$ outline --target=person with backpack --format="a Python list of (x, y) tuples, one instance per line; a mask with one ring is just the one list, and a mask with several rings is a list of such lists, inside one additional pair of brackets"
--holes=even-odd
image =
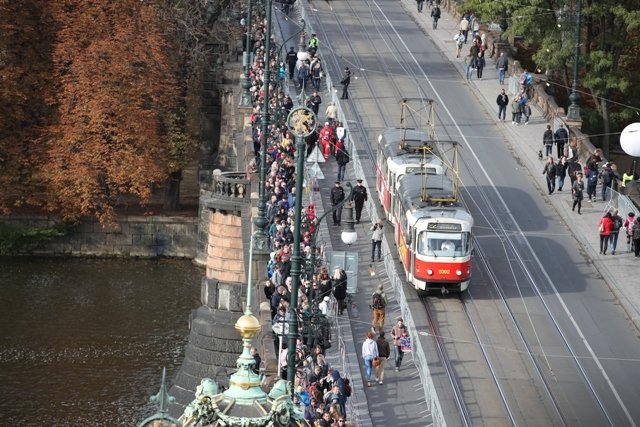
[(586, 174), (587, 186), (587, 194), (589, 198), (589, 202), (596, 201), (596, 188), (598, 180), (598, 174), (596, 169), (589, 167)]
[(554, 137), (556, 144), (558, 158), (564, 157), (564, 152), (565, 146), (568, 141), (569, 136), (567, 130), (562, 123), (561, 123), (558, 129), (554, 132)]
[(546, 173), (546, 179), (548, 190), (548, 194), (550, 195), (554, 192), (555, 188), (556, 172), (556, 166), (553, 157), (548, 157), (547, 162), (542, 172), (544, 176)]
[(613, 173), (610, 162), (607, 162), (600, 173), (602, 185), (601, 191), (602, 201), (606, 201), (607, 189), (611, 189), (612, 185), (613, 177)]
[(610, 238), (610, 248), (613, 256), (615, 254), (620, 230), (623, 225), (623, 220), (618, 213), (618, 209), (614, 208), (611, 211), (613, 223)]
[(372, 295), (372, 302), (371, 307), (373, 315), (371, 330), (375, 333), (375, 328), (377, 324), (379, 327), (379, 331), (383, 331), (385, 319), (385, 310), (387, 303), (387, 298), (382, 284), (380, 284), (377, 289)]
[(441, 11), (439, 7), (439, 6), (436, 5), (431, 11), (431, 16), (433, 20), (433, 29), (436, 30), (437, 28), (438, 20), (440, 19), (441, 15)]
[(384, 380), (384, 370), (386, 362), (390, 356), (390, 346), (388, 342), (385, 338), (385, 334), (384, 331), (380, 331), (379, 336), (376, 342), (378, 350), (378, 356), (379, 360), (378, 365), (375, 370), (375, 375), (379, 385), (382, 385)]

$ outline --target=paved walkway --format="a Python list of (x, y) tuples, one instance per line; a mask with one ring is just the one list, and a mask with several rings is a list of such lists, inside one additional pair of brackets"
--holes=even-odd
[[(618, 299), (633, 322), (640, 330), (640, 287), (633, 277), (640, 273), (640, 260), (626, 252), (626, 239), (621, 235), (615, 255), (599, 255), (599, 243), (598, 222), (610, 206), (600, 198), (594, 203), (583, 201), (582, 216), (571, 211), (572, 203), (570, 190), (547, 195), (546, 182), (544, 177), (541, 173), (544, 166), (544, 160), (539, 160), (537, 152), (543, 148), (542, 136), (549, 122), (535, 105), (532, 105), (533, 114), (528, 125), (513, 126), (510, 120), (510, 107), (507, 108), (507, 121), (503, 122), (498, 121), (496, 100), (501, 88), (505, 88), (511, 100), (514, 94), (508, 90), (517, 88), (518, 77), (511, 77), (509, 84), (499, 85), (495, 58), (487, 58), (482, 80), (477, 80), (475, 74), (471, 81), (467, 83), (481, 105), (489, 111), (496, 112), (493, 116), (498, 129), (506, 138), (507, 142), (537, 182), (542, 195), (546, 197), (570, 230)], [(460, 22), (443, 10), (437, 30), (433, 30), (429, 11), (427, 6), (422, 14), (418, 13), (413, 0), (402, 0), (403, 6), (441, 50), (447, 59), (456, 67), (462, 78), (466, 78), (466, 69), (463, 56), (456, 58), (453, 37)], [(621, 217), (625, 219), (628, 212), (620, 212)], [(469, 45), (465, 45), (463, 51), (468, 50)], [(599, 185), (596, 194), (600, 196)], [(569, 182), (568, 177), (564, 186)]]

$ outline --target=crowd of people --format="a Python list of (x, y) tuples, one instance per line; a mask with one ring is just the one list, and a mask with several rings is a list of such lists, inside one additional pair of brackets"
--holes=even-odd
[[(296, 316), (300, 332), (295, 351), (295, 376), (292, 380), (295, 393), (295, 401), (304, 412), (305, 418), (315, 425), (325, 426), (347, 426), (347, 403), (351, 393), (350, 380), (341, 376), (339, 371), (327, 363), (325, 352), (332, 344), (330, 320), (333, 315), (342, 316), (346, 310), (347, 287), (347, 274), (341, 267), (330, 272), (326, 265), (311, 265), (313, 239), (317, 224), (314, 204), (310, 202), (303, 209), (300, 231), (295, 229), (294, 208), (297, 197), (303, 197), (295, 192), (296, 180), (303, 177), (295, 173), (294, 157), (296, 152), (294, 137), (286, 124), (286, 118), (295, 105), (288, 91), (287, 76), (299, 91), (306, 93), (309, 82), (312, 87), (311, 96), (304, 98), (304, 105), (319, 115), (322, 100), (319, 94), (324, 74), (318, 52), (319, 38), (314, 34), (310, 37), (305, 55), (300, 55), (291, 46), (285, 58), (278, 58), (276, 48), (271, 49), (269, 92), (269, 98), (265, 99), (264, 85), (265, 21), (258, 10), (252, 29), (252, 47), (255, 60), (249, 70), (253, 108), (251, 117), (253, 145), (255, 157), (250, 166), (253, 172), (258, 171), (262, 142), (266, 140), (267, 175), (265, 181), (266, 208), (265, 215), (268, 222), (265, 232), (269, 239), (270, 258), (267, 269), (267, 279), (264, 284), (264, 296), (270, 301), (274, 346), (278, 360), (280, 376), (287, 380), (288, 352), (286, 340), (279, 339), (286, 333), (290, 317)], [(345, 128), (336, 120), (337, 110), (335, 104), (330, 104), (325, 111), (326, 123), (306, 139), (307, 155), (318, 145), (326, 157), (333, 156), (345, 167), (349, 160), (344, 142)], [(290, 309), (292, 286), (291, 266), (294, 249), (294, 233), (301, 233), (300, 253), (303, 259), (297, 307)], [(264, 139), (261, 113), (264, 103), (268, 103), (271, 116)], [(331, 201), (336, 204), (345, 199), (344, 191), (338, 180), (335, 187), (341, 190), (341, 197)], [(348, 97), (348, 81), (343, 81), (343, 97)], [(341, 181), (344, 177), (344, 167), (338, 174)], [(339, 210), (338, 217), (334, 216), (334, 223), (340, 224)], [(347, 68), (343, 80), (351, 78)]]

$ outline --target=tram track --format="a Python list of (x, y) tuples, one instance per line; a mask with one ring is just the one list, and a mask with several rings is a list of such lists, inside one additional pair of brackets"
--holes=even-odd
[[(547, 313), (547, 321), (553, 324), (571, 360), (601, 412), (608, 425), (614, 424), (599, 396), (570, 341), (564, 334), (560, 325), (537, 283), (536, 275), (543, 277), (549, 275), (531, 272), (529, 257), (536, 258), (531, 246), (522, 244), (522, 233), (513, 217), (509, 227), (505, 227), (504, 212), (498, 213), (475, 167), (466, 156), (462, 156), (462, 163), (475, 189), (470, 192), (468, 183), (461, 185), (464, 191), (463, 200), (467, 207), (475, 205), (474, 212), (480, 212), (492, 238), (498, 238), (504, 247), (504, 259), (508, 260), (507, 267), (513, 270), (516, 287), (521, 294), (523, 288), (537, 297), (536, 313), (541, 310)], [(571, 425), (554, 393), (554, 386), (549, 383), (549, 374), (553, 380), (553, 370), (547, 361), (544, 367), (534, 355), (542, 353), (536, 347), (544, 350), (543, 344), (536, 335), (536, 327), (527, 312), (532, 304), (524, 301), (522, 294), (519, 298), (509, 297), (504, 290), (505, 285), (494, 270), (482, 242), (477, 242), (475, 258), (478, 268), (482, 265), (482, 269), (489, 278), (501, 304), (505, 307), (512, 326), (519, 336), (527, 356), (539, 379), (544, 393), (548, 398), (562, 425)], [(433, 326), (431, 332), (455, 394), (462, 417), (467, 424), (472, 418), (464, 402), (464, 397), (451, 361), (447, 354), (437, 319), (431, 318), (429, 323)], [(364, 65), (359, 56), (359, 50), (354, 45), (341, 24), (340, 33), (352, 54), (352, 62), (362, 77), (367, 91), (380, 112), (379, 116), (385, 127), (397, 125), (391, 122), (392, 113), (377, 97)], [(348, 114), (355, 119), (355, 123), (363, 137), (361, 141), (371, 161), (371, 178), (375, 173), (375, 155), (362, 115), (350, 102)], [(416, 59), (415, 64), (422, 73), (411, 71), (414, 67), (400, 54), (393, 57), (413, 82), (417, 93), (429, 98), (418, 81), (429, 79)], [(511, 410), (509, 400), (502, 389), (500, 380), (492, 365), (491, 358), (485, 351), (484, 346), (480, 345), (486, 363), (490, 370), (512, 425), (520, 424)], [(394, 35), (388, 30), (389, 26), (379, 25), (377, 16), (382, 16), (381, 23), (387, 18), (375, 1), (369, 3), (370, 15), (380, 36), (394, 43)], [(460, 302), (478, 343), (484, 342), (480, 333), (481, 325), (476, 324), (469, 311), (469, 304), (477, 304), (473, 296), (473, 285), (467, 298), (461, 298)], [(384, 57), (380, 62), (383, 73), (391, 75), (387, 80), (400, 100), (406, 96), (387, 61)], [(370, 35), (367, 27), (351, 2), (345, 2), (364, 34)], [(332, 70), (338, 70), (337, 75), (342, 68), (334, 51), (331, 56)], [(514, 301), (520, 305), (526, 321), (524, 325), (513, 306)], [(396, 32), (397, 41), (393, 48), (409, 50)], [(440, 122), (447, 118), (454, 119), (445, 107), (446, 114), (436, 111)], [(317, 30), (323, 40), (330, 40), (328, 33), (323, 29)], [(457, 135), (444, 128), (448, 139), (456, 139)], [(533, 333), (533, 344), (526, 331), (528, 327)], [(431, 84), (436, 98), (440, 97)], [(539, 263), (536, 269), (545, 271)], [(336, 20), (341, 18), (332, 11)], [(379, 14), (373, 13), (376, 6)], [(467, 145), (462, 132), (458, 129)], [(543, 354), (542, 361), (547, 360)]]

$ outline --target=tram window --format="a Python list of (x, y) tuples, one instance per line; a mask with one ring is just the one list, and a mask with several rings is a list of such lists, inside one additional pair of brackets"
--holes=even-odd
[(418, 237), (417, 244), (418, 253), (423, 255), (438, 256), (463, 256), (469, 253), (469, 249), (470, 233), (466, 232), (460, 233), (448, 233), (421, 231)]

